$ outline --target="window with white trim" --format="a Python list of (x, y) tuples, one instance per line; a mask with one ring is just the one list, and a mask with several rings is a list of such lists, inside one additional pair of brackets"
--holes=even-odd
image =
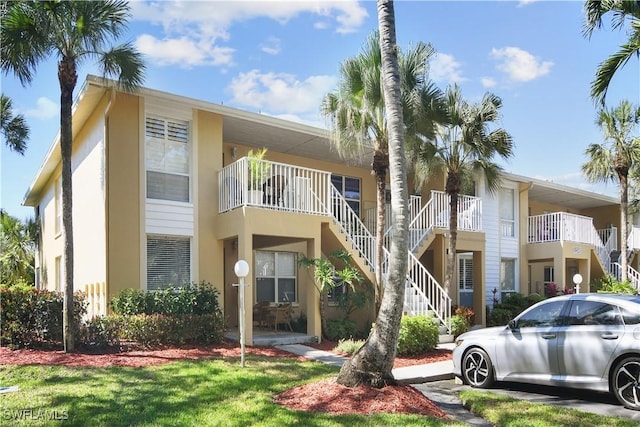
[(62, 264), (62, 258), (63, 257), (59, 256), (55, 258), (55, 287), (56, 291), (61, 292), (63, 292), (64, 282)]
[(297, 255), (292, 252), (260, 251), (256, 251), (255, 258), (256, 286), (256, 302), (297, 302)]
[(500, 221), (501, 235), (507, 237), (515, 237), (515, 195), (513, 189), (504, 188), (500, 190), (499, 199)]
[(191, 280), (191, 241), (190, 237), (149, 235), (147, 238), (147, 290), (161, 290), (172, 286), (177, 287), (190, 284)]
[(500, 266), (500, 285), (502, 297), (509, 293), (513, 293), (516, 291), (515, 286), (515, 259), (507, 258), (502, 258)]
[(145, 123), (145, 154), (146, 176), (146, 198), (185, 202), (190, 202), (191, 162), (191, 150), (189, 132), (189, 121), (170, 119), (147, 115)]
[(345, 200), (358, 216), (360, 215), (361, 193), (361, 183), (359, 178), (355, 178), (332, 174), (331, 177), (331, 181), (341, 195), (342, 194)]
[(55, 232), (56, 235), (62, 233), (62, 194), (61, 177), (55, 180), (54, 188), (55, 188)]
[(458, 254), (458, 275), (459, 289), (462, 291), (473, 291), (473, 254)]

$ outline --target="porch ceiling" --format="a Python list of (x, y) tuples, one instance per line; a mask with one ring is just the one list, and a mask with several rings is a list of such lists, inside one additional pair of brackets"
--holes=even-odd
[(332, 162), (352, 164), (361, 167), (365, 167), (370, 164), (372, 157), (372, 151), (368, 150), (365, 156), (360, 156), (357, 160), (349, 161), (342, 159), (334, 148), (330, 146), (329, 134), (326, 130), (300, 124), (294, 124), (266, 116), (264, 121), (258, 121), (243, 117), (238, 117), (226, 115), (224, 119), (223, 135), (224, 141), (258, 148), (265, 147), (277, 152), (299, 156)]
[(571, 209), (582, 210), (618, 204), (616, 199), (608, 196), (591, 193), (576, 189), (567, 187), (557, 186), (552, 187), (534, 184), (529, 191), (529, 199), (541, 202), (563, 206)]

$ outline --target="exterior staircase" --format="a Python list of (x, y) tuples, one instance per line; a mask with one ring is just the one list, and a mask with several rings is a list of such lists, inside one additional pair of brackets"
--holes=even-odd
[[(405, 299), (404, 310), (411, 315), (432, 313), (442, 326), (449, 330), (449, 320), (451, 316), (451, 299), (437, 281), (419, 261), (410, 249), (408, 253), (408, 270), (406, 280)], [(340, 231), (371, 270), (375, 273), (375, 237), (360, 219), (336, 188), (332, 186), (331, 193), (333, 204), (332, 215), (335, 224), (339, 227)], [(386, 277), (388, 272), (389, 256), (389, 239), (385, 237), (385, 245), (383, 249), (382, 276)], [(409, 244), (413, 248), (421, 243), (415, 239), (418, 243)], [(424, 239), (428, 233), (421, 233)], [(425, 211), (426, 206), (416, 216)], [(411, 223), (416, 222), (413, 217)]]
[[(640, 227), (633, 226), (631, 229), (627, 238), (627, 260), (631, 260), (634, 254), (640, 247)], [(611, 261), (609, 269), (610, 273), (618, 280), (621, 280), (622, 276), (622, 272), (621, 257), (624, 255), (618, 250), (616, 249), (610, 252), (611, 260), (618, 260), (615, 262)], [(627, 265), (627, 275), (629, 280), (638, 292), (640, 290), (640, 272), (629, 265)], [(615, 237), (617, 234), (615, 227), (612, 227), (612, 233)]]

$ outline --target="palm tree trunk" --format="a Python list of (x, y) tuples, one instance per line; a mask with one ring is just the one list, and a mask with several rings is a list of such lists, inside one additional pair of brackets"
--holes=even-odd
[(389, 0), (378, 0), (378, 9), (382, 61), (383, 83), (389, 132), (389, 151), (392, 200), (392, 235), (390, 253), (389, 268), (381, 303), (374, 327), (362, 348), (349, 360), (343, 366), (338, 377), (338, 383), (351, 387), (363, 384), (368, 384), (377, 387), (395, 383), (392, 372), (397, 346), (400, 323), (402, 317), (407, 266), (409, 212), (405, 157), (403, 136), (403, 119), (400, 96), (400, 83), (396, 45), (393, 2)]
[(61, 90), (60, 139), (62, 166), (62, 217), (64, 240), (64, 262), (65, 270), (63, 320), (63, 330), (64, 352), (70, 352), (75, 349), (74, 324), (74, 307), (73, 303), (74, 283), (73, 268), (74, 262), (72, 216), (72, 111), (73, 92), (77, 81), (76, 67), (74, 60), (69, 58), (63, 58), (58, 65), (58, 77)]
[(628, 280), (628, 258), (627, 254), (628, 220), (628, 176), (624, 174), (619, 174), (620, 188), (620, 198), (621, 216), (620, 220), (621, 240), (621, 253), (620, 257), (621, 261), (621, 281), (624, 282)]
[(445, 273), (444, 288), (447, 295), (451, 296), (453, 278), (456, 265), (457, 230), (458, 218), (458, 193), (454, 191), (455, 192), (449, 193), (450, 201), (449, 211), (450, 216), (449, 221), (449, 237), (446, 260), (447, 260)]
[(376, 247), (376, 261), (375, 278), (376, 282), (375, 287), (375, 311), (374, 316), (378, 314), (384, 290), (383, 275), (384, 236), (386, 227), (386, 205), (385, 201), (386, 179), (386, 172), (385, 175), (376, 174), (376, 204), (376, 211), (377, 215), (376, 228), (376, 239), (375, 243)]

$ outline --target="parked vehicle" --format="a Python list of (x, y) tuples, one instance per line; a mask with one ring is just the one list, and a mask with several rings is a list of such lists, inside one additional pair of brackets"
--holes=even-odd
[(640, 296), (616, 294), (576, 294), (550, 298), (528, 308), (505, 326), (481, 329), (468, 332), (458, 336), (453, 354), (454, 374), (472, 387), (487, 388), (493, 385), (494, 381), (508, 381), (595, 390), (613, 393), (620, 402), (629, 409), (640, 410)]

